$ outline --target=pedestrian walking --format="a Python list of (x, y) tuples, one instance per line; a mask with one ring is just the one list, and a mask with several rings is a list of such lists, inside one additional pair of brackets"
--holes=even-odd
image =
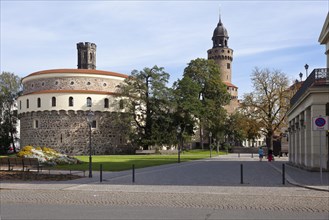
[(268, 160), (270, 163), (273, 159), (274, 161), (273, 154), (273, 150), (269, 149), (268, 152)]
[(259, 157), (259, 161), (262, 161), (264, 154), (264, 152), (261, 146), (258, 150)]

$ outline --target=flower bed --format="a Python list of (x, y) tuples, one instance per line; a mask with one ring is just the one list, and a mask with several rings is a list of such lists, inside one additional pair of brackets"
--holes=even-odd
[(64, 154), (62, 154), (50, 148), (44, 147), (38, 147), (34, 148), (33, 146), (25, 146), (17, 155), (18, 157), (27, 158), (37, 158), (39, 162), (40, 163), (47, 166), (53, 166), (65, 164), (76, 164), (80, 162), (79, 160), (73, 157), (68, 156)]

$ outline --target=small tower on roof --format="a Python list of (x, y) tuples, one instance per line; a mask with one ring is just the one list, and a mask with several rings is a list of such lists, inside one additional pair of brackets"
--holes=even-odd
[(82, 42), (78, 43), (77, 42), (78, 58), (78, 69), (96, 69), (96, 44), (87, 42), (84, 43)]

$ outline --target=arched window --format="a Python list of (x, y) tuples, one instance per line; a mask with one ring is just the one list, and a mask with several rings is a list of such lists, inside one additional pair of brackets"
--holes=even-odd
[(87, 107), (92, 107), (92, 99), (89, 97), (87, 97)]
[(52, 97), (52, 107), (55, 107), (56, 105), (56, 97)]
[(109, 108), (109, 100), (110, 99), (106, 98), (104, 100), (104, 108)]
[(69, 97), (69, 106), (72, 107), (73, 107), (74, 103), (73, 97)]
[(37, 101), (37, 107), (40, 108), (41, 106), (41, 98), (38, 98)]
[(26, 102), (26, 108), (29, 108), (29, 99), (27, 99)]

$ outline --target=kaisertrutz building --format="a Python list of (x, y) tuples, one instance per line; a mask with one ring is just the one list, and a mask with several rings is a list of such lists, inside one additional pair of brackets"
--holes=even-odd
[(89, 128), (86, 116), (92, 110), (95, 114), (92, 126), (92, 141), (93, 153), (98, 154), (103, 154), (112, 153), (117, 149), (127, 149), (125, 140), (122, 134), (125, 133), (114, 123), (116, 114), (120, 109), (115, 101), (118, 96), (116, 86), (123, 82), (128, 76), (123, 74), (113, 72), (96, 70), (96, 45), (92, 43), (77, 43), (78, 55), (78, 69), (54, 69), (35, 72), (22, 79), (23, 89), (23, 94), (18, 99), (18, 108), (19, 118), (21, 122), (21, 146), (32, 145), (41, 147), (46, 146), (67, 154), (87, 154), (89, 151)]
[(220, 69), (221, 79), (226, 86), (227, 86), (227, 90), (231, 96), (231, 100), (229, 104), (225, 108), (229, 113), (233, 113), (237, 109), (239, 105), (238, 100), (238, 87), (232, 84), (232, 72), (233, 50), (228, 47), (228, 40), (229, 38), (227, 30), (224, 26), (221, 20), (221, 18), (219, 15), (219, 21), (216, 28), (214, 30), (212, 38), (213, 43), (213, 47), (207, 51), (208, 53), (208, 59), (212, 59), (218, 64)]
[(289, 127), (289, 162), (295, 165), (306, 169), (315, 170), (324, 169), (329, 170), (329, 152), (328, 148), (329, 144), (329, 140), (328, 131), (322, 131), (314, 130), (313, 120), (316, 118), (329, 116), (329, 56), (328, 52), (329, 42), (329, 12), (320, 35), (319, 40), (320, 44), (326, 45), (327, 64), (327, 68), (322, 68), (314, 69), (290, 101), (291, 107), (288, 113)]

